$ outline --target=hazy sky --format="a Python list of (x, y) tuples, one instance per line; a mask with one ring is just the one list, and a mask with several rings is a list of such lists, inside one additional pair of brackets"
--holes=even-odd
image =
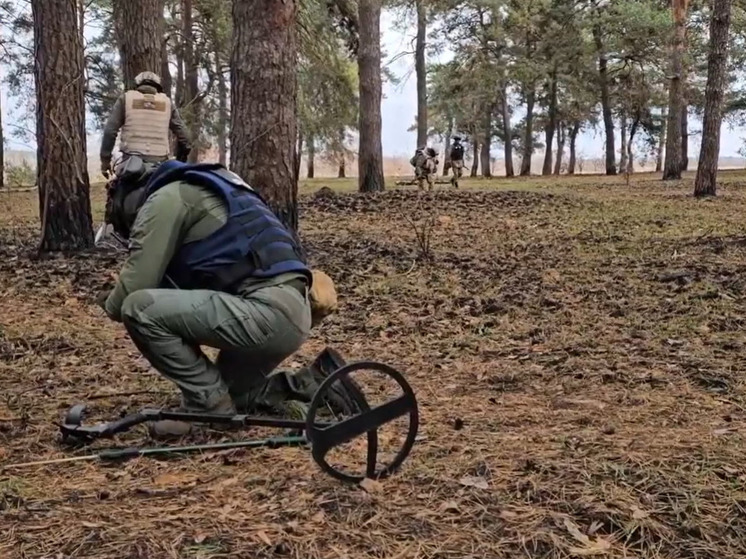
[[(382, 106), (383, 126), (383, 152), (387, 156), (411, 155), (416, 146), (416, 133), (407, 130), (413, 124), (416, 111), (416, 85), (413, 73), (413, 56), (403, 56), (391, 64), (391, 59), (398, 53), (410, 50), (415, 31), (413, 27), (403, 31), (397, 29), (395, 25), (399, 17), (390, 13), (384, 13), (381, 26), (383, 34), (382, 41), (389, 67), (397, 76), (406, 77), (399, 85), (384, 83), (384, 97)], [(603, 152), (603, 133), (599, 130), (583, 133), (578, 140), (578, 152), (587, 158), (593, 158), (601, 156)], [(736, 156), (746, 133), (738, 129), (733, 130), (725, 124), (722, 131), (721, 148), (721, 156)], [(13, 108), (7, 97), (7, 91), (3, 86), (2, 91), (3, 122), (9, 125), (17, 124), (13, 117)], [(19, 142), (9, 138), (6, 133), (6, 140), (10, 149), (34, 149), (33, 142)], [(695, 135), (690, 137), (690, 154), (697, 155), (699, 148), (699, 138)], [(690, 129), (694, 133), (700, 129), (701, 123), (691, 118)], [(89, 138), (91, 148), (96, 149), (99, 142), (99, 135)], [(492, 149), (495, 156), (501, 157), (501, 147), (496, 147)], [(450, 56), (444, 53), (443, 58)]]

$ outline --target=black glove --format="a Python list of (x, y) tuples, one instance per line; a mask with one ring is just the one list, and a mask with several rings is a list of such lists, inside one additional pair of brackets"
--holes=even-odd
[(96, 299), (96, 304), (100, 307), (105, 310), (105, 308), (106, 302), (111, 292), (109, 289), (108, 291), (104, 291), (99, 294)]
[(175, 157), (179, 162), (186, 163), (189, 155), (191, 151), (190, 147), (180, 144), (177, 147)]

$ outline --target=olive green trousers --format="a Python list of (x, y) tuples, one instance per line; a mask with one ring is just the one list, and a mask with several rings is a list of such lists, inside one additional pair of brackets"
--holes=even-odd
[[(253, 391), (261, 390), (267, 376), (285, 359), (299, 349), (308, 336), (311, 326), (311, 313), (307, 290), (305, 295), (289, 284), (257, 289), (245, 297), (205, 290), (149, 289), (130, 294), (123, 303), (122, 312), (123, 323), (136, 346), (155, 369), (178, 386), (183, 396), (183, 404), (190, 409), (211, 409), (229, 393), (236, 403)], [(201, 351), (200, 345), (220, 349), (217, 360), (213, 362)]]

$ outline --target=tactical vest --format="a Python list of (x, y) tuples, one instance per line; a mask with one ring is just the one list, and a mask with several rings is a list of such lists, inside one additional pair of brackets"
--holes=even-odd
[(183, 245), (168, 265), (167, 272), (170, 277), (181, 289), (208, 289), (232, 293), (247, 278), (270, 278), (281, 274), (295, 272), (305, 275), (310, 286), (312, 279), (311, 271), (303, 261), (300, 250), (293, 236), (277, 218), (258, 194), (237, 175), (218, 164), (186, 164), (173, 160), (161, 164), (147, 183), (145, 199), (167, 184), (177, 181), (183, 181), (206, 188), (222, 198), (228, 209), (227, 223), (205, 238)]
[(451, 161), (462, 161), (464, 157), (464, 148), (462, 144), (454, 144), (451, 149), (450, 156)]
[(120, 150), (126, 153), (136, 153), (152, 157), (167, 157), (169, 153), (169, 129), (171, 117), (171, 100), (163, 93), (150, 94), (135, 90), (125, 92), (125, 121), (121, 129), (120, 144)]

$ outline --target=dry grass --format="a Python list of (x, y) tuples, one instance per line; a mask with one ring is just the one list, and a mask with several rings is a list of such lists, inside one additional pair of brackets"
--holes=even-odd
[[(350, 359), (377, 359), (403, 370), (418, 393), (422, 416), (421, 439), (400, 474), (384, 482), (379, 492), (341, 485), (319, 472), (304, 449), (215, 453), (163, 461), (143, 459), (116, 466), (74, 464), (0, 473), (0, 556), (11, 558), (53, 557), (142, 558), (294, 557), (299, 558), (514, 558), (614, 557), (735, 559), (746, 556), (746, 498), (743, 435), (746, 408), (743, 341), (746, 240), (743, 230), (746, 175), (725, 173), (719, 198), (708, 202), (691, 199), (691, 179), (667, 186), (651, 175), (636, 176), (628, 189), (623, 180), (594, 177), (466, 182), (464, 192), (443, 191), (420, 195), (409, 190), (364, 197), (351, 194), (302, 198), (302, 233), (313, 259), (338, 281), (342, 310), (315, 333), (296, 360), (308, 359), (328, 343)], [(105, 321), (92, 302), (118, 265), (108, 254), (31, 261), (27, 252), (36, 237), (36, 194), (0, 194), (0, 464), (60, 456), (54, 424), (72, 402), (91, 401), (102, 415), (175, 400), (169, 385), (148, 370), (119, 325)], [(435, 218), (430, 239), (431, 262), (423, 259), (412, 223)], [(324, 185), (349, 191), (354, 182), (320, 180), (304, 187), (305, 193)], [(126, 441), (144, 442), (141, 431), (125, 436)]]

